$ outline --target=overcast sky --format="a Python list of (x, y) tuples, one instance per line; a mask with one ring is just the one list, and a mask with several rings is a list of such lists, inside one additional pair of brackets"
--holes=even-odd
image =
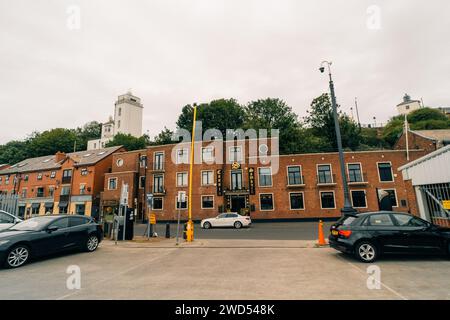
[[(153, 136), (166, 126), (173, 129), (182, 106), (194, 102), (206, 102), (218, 98), (236, 98), (241, 104), (257, 98), (277, 97), (285, 100), (299, 116), (304, 116), (313, 98), (328, 90), (327, 77), (317, 71), (322, 60), (331, 60), (338, 101), (347, 113), (358, 96), (361, 122), (372, 123), (374, 115), (379, 123), (396, 114), (396, 107), (405, 92), (431, 106), (450, 106), (450, 0), (397, 0), (393, 1), (337, 0), (328, 1), (198, 0), (125, 1), (73, 0), (0, 0), (0, 143), (23, 138), (33, 131), (61, 127), (73, 128), (92, 120), (103, 122), (112, 114), (115, 98), (129, 89), (143, 100), (144, 108), (143, 129)], [(76, 8), (80, 9), (80, 25), (77, 29)]]

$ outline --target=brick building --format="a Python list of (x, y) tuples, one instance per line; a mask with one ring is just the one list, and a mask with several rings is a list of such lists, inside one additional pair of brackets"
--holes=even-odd
[(98, 216), (99, 210), (100, 193), (104, 188), (104, 174), (111, 170), (113, 153), (124, 150), (120, 147), (112, 147), (98, 150), (76, 152), (67, 154), (59, 152), (53, 155), (27, 159), (0, 171), (0, 193), (7, 194), (17, 194), (19, 198), (18, 203), (19, 209), (18, 216), (26, 218), (47, 213), (68, 213)]
[[(450, 144), (450, 129), (438, 129), (434, 130), (408, 130), (408, 147), (411, 149), (422, 149), (428, 152), (432, 152), (438, 149)], [(394, 149), (398, 150), (402, 150), (406, 149), (406, 135), (404, 131), (394, 145)]]
[[(329, 218), (338, 217), (343, 203), (343, 191), (337, 153), (325, 153), (282, 155), (278, 157), (278, 165), (270, 164), (271, 157), (260, 152), (270, 150), (270, 146), (259, 144), (257, 156), (249, 156), (249, 140), (241, 140), (234, 146), (230, 146), (216, 140), (214, 148), (205, 143), (196, 143), (196, 152), (201, 161), (193, 167), (193, 178), (192, 213), (195, 220), (213, 216), (228, 210), (250, 214), (253, 219), (284, 219)], [(113, 213), (118, 207), (122, 183), (129, 185), (129, 206), (136, 208), (138, 221), (147, 213), (146, 194), (151, 193), (154, 197), (153, 211), (159, 220), (175, 220), (179, 209), (182, 220), (187, 218), (187, 204), (177, 204), (177, 192), (185, 192), (188, 196), (189, 166), (189, 144), (173, 144), (161, 146), (153, 146), (143, 150), (113, 154), (112, 172), (105, 174), (105, 189), (101, 196), (101, 205), (104, 212)], [(378, 150), (380, 151), (346, 152), (345, 157), (351, 197), (354, 206), (360, 211), (379, 210), (378, 199), (382, 189), (391, 195), (393, 210), (417, 213), (415, 197), (410, 182), (404, 181), (397, 173), (398, 168), (407, 163), (405, 150)], [(219, 149), (225, 150), (221, 159), (224, 164), (211, 163), (210, 159), (217, 156)], [(425, 154), (425, 150), (410, 150), (410, 159), (413, 160)]]

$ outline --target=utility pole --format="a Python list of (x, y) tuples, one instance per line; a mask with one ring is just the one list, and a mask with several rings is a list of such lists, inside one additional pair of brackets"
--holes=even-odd
[(361, 132), (361, 125), (360, 121), (358, 108), (357, 97), (355, 97), (355, 106), (357, 118), (358, 124), (360, 130)]
[(342, 144), (338, 113), (337, 110), (337, 105), (334, 88), (334, 83), (332, 79), (331, 71), (330, 67), (332, 63), (327, 61), (323, 61), (321, 66), (319, 70), (323, 73), (325, 71), (324, 64), (327, 64), (328, 68), (329, 80), (329, 85), (331, 97), (335, 127), (335, 131), (339, 156), (339, 160), (342, 179), (343, 188), (344, 194), (344, 206), (341, 210), (342, 215), (350, 214), (357, 212), (352, 206), (350, 200), (349, 190), (347, 182), (347, 177), (345, 167), (345, 162)]
[(193, 170), (194, 158), (195, 138), (196, 118), (197, 110), (197, 106), (198, 105), (194, 104), (193, 113), (193, 121), (191, 141), (190, 163), (189, 176), (189, 184), (188, 207), (188, 219), (186, 237), (187, 242), (192, 242), (194, 239), (194, 227), (192, 219), (192, 192)]

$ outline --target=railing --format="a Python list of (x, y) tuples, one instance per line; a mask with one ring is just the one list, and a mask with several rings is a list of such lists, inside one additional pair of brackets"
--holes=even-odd
[(358, 184), (367, 184), (368, 182), (367, 173), (364, 172), (359, 175), (348, 175), (348, 183), (351, 184), (355, 185)]
[(62, 177), (62, 184), (64, 184), (71, 183), (72, 177), (70, 176), (65, 176), (67, 177)]
[(160, 187), (153, 187), (153, 193), (159, 195), (165, 195), (166, 193), (166, 191), (164, 187), (162, 186), (158, 186)]
[(305, 186), (305, 180), (303, 175), (301, 175), (299, 181), (289, 181), (292, 180), (297, 180), (295, 179), (289, 179), (289, 175), (287, 178), (287, 187), (301, 187)]
[(17, 216), (18, 214), (18, 202), (19, 196), (16, 194), (0, 194), (0, 210), (2, 210)]

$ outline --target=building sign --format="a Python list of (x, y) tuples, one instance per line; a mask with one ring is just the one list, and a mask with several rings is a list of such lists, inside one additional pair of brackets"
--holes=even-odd
[(216, 178), (217, 194), (218, 196), (222, 196), (223, 194), (223, 176), (221, 168), (216, 171)]
[(442, 204), (444, 208), (444, 209), (449, 210), (450, 210), (450, 200), (444, 200), (443, 199)]
[(123, 206), (127, 206), (128, 204), (128, 184), (122, 184), (121, 195), (120, 200), (120, 204)]
[(249, 168), (248, 172), (249, 184), (249, 193), (252, 195), (256, 194), (255, 193), (255, 183), (254, 172), (254, 168)]
[(233, 170), (237, 170), (241, 168), (241, 164), (237, 162), (234, 162), (231, 166), (231, 167)]
[(147, 193), (146, 196), (147, 203), (150, 207), (152, 205), (153, 199), (153, 194), (151, 193)]

